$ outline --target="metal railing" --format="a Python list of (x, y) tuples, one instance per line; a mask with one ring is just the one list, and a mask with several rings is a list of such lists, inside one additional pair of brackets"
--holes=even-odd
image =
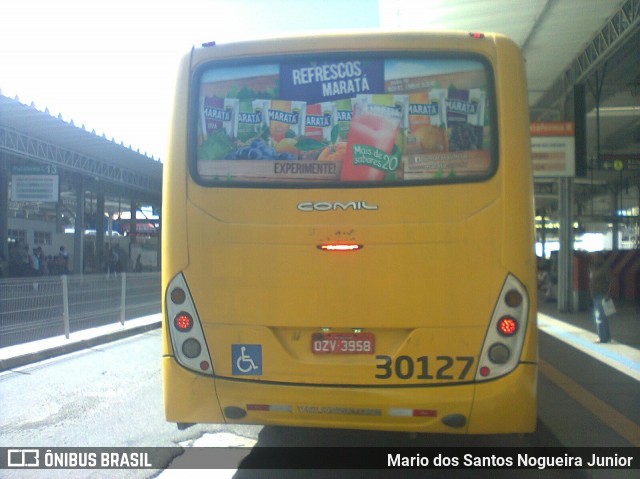
[(0, 348), (55, 336), (64, 335), (68, 338), (72, 332), (117, 322), (124, 324), (126, 320), (160, 312), (161, 306), (160, 273), (124, 273), (107, 276), (103, 274), (70, 276), (59, 276), (0, 279)]

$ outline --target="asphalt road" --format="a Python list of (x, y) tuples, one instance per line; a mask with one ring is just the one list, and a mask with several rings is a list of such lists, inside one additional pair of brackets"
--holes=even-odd
[[(160, 368), (160, 329), (143, 334), (27, 366), (0, 374), (0, 447), (139, 447), (165, 447), (185, 445), (207, 433), (214, 433), (224, 430), (240, 436), (257, 437), (260, 427), (199, 425), (180, 432), (174, 424), (166, 422), (163, 415)], [(127, 477), (144, 478), (157, 476), (158, 471), (142, 470), (120, 470), (70, 471), (60, 470), (18, 471), (0, 470), (0, 477)]]

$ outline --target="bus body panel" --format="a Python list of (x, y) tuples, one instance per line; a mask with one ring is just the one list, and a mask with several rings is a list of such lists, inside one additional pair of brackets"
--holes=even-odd
[[(176, 81), (176, 90), (168, 138), (167, 159), (163, 165), (163, 197), (161, 237), (161, 252), (162, 310), (163, 318), (167, 318), (166, 305), (164, 294), (167, 290), (167, 285), (176, 272), (185, 268), (189, 261), (189, 251), (187, 239), (187, 219), (185, 213), (187, 206), (187, 196), (186, 192), (188, 177), (188, 170), (186, 161), (177, 161), (178, 158), (185, 158), (187, 150), (187, 137), (186, 133), (187, 113), (185, 106), (188, 102), (190, 59), (187, 55), (181, 62)], [(167, 355), (172, 353), (166, 326), (162, 328), (162, 354)], [(167, 382), (163, 380), (163, 388), (166, 397), (170, 395), (167, 390)]]
[(504, 434), (516, 432), (523, 433), (535, 432), (537, 417), (537, 364), (531, 363), (523, 363), (512, 373), (496, 381), (477, 384), (471, 414), (469, 420), (469, 428), (467, 432), (471, 434)]
[(528, 98), (526, 94), (526, 76), (520, 51), (512, 41), (502, 36), (495, 36), (496, 49), (500, 51), (500, 56), (495, 58), (495, 78), (498, 101), (498, 120), (500, 156), (500, 177), (502, 181), (502, 194), (505, 202), (501, 236), (505, 241), (501, 249), (502, 263), (528, 287), (529, 307), (527, 334), (521, 356), (523, 361), (537, 362), (537, 289), (534, 222), (535, 212), (533, 184), (533, 170), (529, 134)]
[[(205, 232), (190, 240), (192, 255), (203, 259), (183, 270), (201, 315), (217, 375), (229, 376), (229, 344), (262, 344), (264, 364), (281, 365), (280, 373), (265, 368), (260, 379), (268, 381), (298, 382), (295, 378), (307, 376), (311, 382), (333, 381), (322, 377), (332, 371), (321, 367), (329, 358), (311, 353), (311, 333), (326, 327), (343, 333), (359, 328), (375, 335), (375, 353), (364, 358), (370, 366), (376, 355), (423, 357), (474, 357), (480, 349), (495, 302), (507, 272), (500, 264), (499, 250), (493, 241), (477, 242), (478, 238), (491, 237), (489, 226), (499, 224), (501, 211), (498, 204), (483, 209), (467, 222), (443, 224), (347, 225), (349, 236), (364, 246), (363, 250), (350, 253), (326, 253), (316, 246), (344, 227), (340, 224), (301, 228), (293, 218), (282, 228), (249, 225), (209, 224), (213, 221), (198, 210), (192, 209), (187, 216), (196, 223), (189, 225), (190, 231)], [(297, 372), (293, 357), (284, 353), (293, 351), (305, 359)], [(455, 352), (440, 339), (449, 336), (456, 339)], [(372, 378), (371, 370), (366, 376), (353, 369), (353, 378)], [(350, 385), (347, 372), (341, 380)], [(212, 281), (195, 281), (206, 276)], [(479, 275), (469, 275), (469, 271), (480, 271)], [(326, 219), (338, 214), (324, 213)]]

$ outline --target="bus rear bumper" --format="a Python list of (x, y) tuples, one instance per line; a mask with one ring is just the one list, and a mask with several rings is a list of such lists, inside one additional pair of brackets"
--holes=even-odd
[(530, 433), (535, 431), (537, 419), (537, 364), (529, 363), (520, 363), (516, 369), (506, 376), (495, 380), (476, 384), (476, 391), (469, 421), (468, 434), (476, 434)]
[(217, 400), (215, 381), (212, 377), (196, 374), (179, 365), (173, 356), (162, 356), (162, 386), (165, 417), (167, 421), (181, 424), (185, 426), (197, 423), (226, 423)]
[[(524, 433), (534, 431), (536, 420), (536, 365), (521, 365), (512, 373), (500, 379), (483, 383), (444, 387), (361, 387), (284, 385), (222, 379), (194, 374), (179, 366), (172, 357), (163, 357), (163, 381), (165, 416), (168, 421), (179, 423), (211, 423), (281, 425), (287, 426), (462, 434)], [(171, 378), (170, 391), (166, 381)]]

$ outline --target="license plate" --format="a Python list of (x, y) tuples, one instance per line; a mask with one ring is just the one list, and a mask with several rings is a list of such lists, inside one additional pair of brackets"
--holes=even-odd
[(373, 354), (375, 350), (374, 334), (370, 333), (313, 333), (311, 340), (311, 351), (315, 354)]

